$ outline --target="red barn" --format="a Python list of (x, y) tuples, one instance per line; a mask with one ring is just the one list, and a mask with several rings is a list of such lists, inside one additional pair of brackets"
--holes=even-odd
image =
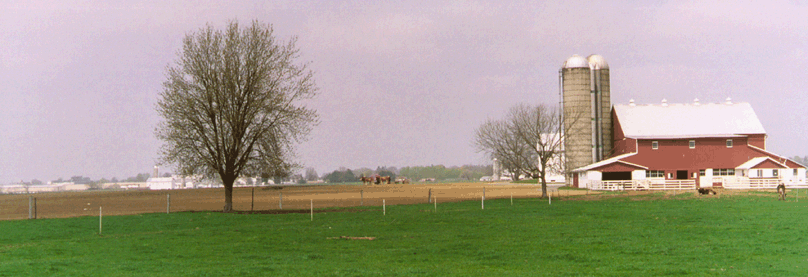
[(573, 186), (594, 189), (693, 189), (698, 187), (753, 188), (773, 188), (781, 182), (790, 187), (806, 186), (806, 167), (793, 161), (770, 152), (766, 150), (766, 132), (749, 103), (732, 103), (728, 98), (726, 103), (699, 104), (698, 100), (691, 104), (667, 104), (664, 99), (662, 105), (636, 105), (632, 102), (627, 105), (614, 105), (612, 110), (613, 136), (613, 146), (610, 158), (573, 170)]

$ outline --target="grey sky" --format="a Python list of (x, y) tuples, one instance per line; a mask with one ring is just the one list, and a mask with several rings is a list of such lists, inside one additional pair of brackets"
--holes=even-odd
[(488, 2), (476, 1), (324, 1), (320, 2), (282, 1), (167, 1), (106, 3), (82, 1), (24, 2), (3, 1), (0, 10), (0, 183), (34, 179), (47, 180), (75, 175), (123, 178), (152, 170), (160, 143), (152, 133), (159, 119), (154, 110), (166, 66), (173, 62), (185, 33), (199, 29), (207, 23), (220, 27), (233, 18), (245, 24), (254, 19), (273, 24), (277, 35), (284, 40), (297, 34), (303, 60), (311, 62), (321, 94), (307, 104), (319, 111), (322, 123), (313, 130), (310, 141), (298, 146), (299, 159), (322, 174), (342, 166), (350, 168), (442, 164), (447, 166), (488, 162), (470, 145), (474, 129), (487, 118), (500, 118), (508, 107), (520, 102), (558, 104), (558, 68), (571, 54), (604, 56), (610, 65), (612, 103), (659, 103), (663, 97), (670, 102), (719, 102), (730, 96), (734, 101), (751, 103), (768, 134), (768, 149), (785, 156), (808, 155), (806, 140), (806, 86), (808, 62), (808, 3), (799, 1), (720, 2), (698, 3), (631, 1)]

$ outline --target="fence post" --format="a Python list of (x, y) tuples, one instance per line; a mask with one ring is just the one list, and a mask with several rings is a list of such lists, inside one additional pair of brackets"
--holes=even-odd
[(38, 213), (37, 204), (37, 198), (32, 199), (34, 200), (34, 219), (37, 219), (37, 211)]
[(170, 194), (167, 194), (167, 200), (166, 213), (169, 214), (170, 212)]
[(386, 215), (386, 201), (387, 200), (383, 199), (383, 215)]
[(360, 190), (360, 206), (363, 206), (363, 190)]
[(33, 219), (33, 197), (29, 195), (29, 212), (28, 219)]
[(485, 186), (483, 189), (483, 194), (481, 200), (481, 209), (484, 209), (485, 192)]
[(432, 201), (432, 190), (430, 187), (428, 195), (428, 203), (431, 203)]
[(253, 185), (252, 189), (251, 204), (251, 213), (254, 209), (254, 191), (255, 187)]
[(280, 192), (279, 197), (279, 209), (283, 209), (282, 204), (282, 192)]
[(311, 206), (310, 207), (311, 221), (313, 221), (313, 199), (310, 199), (311, 202), (310, 203)]
[(99, 235), (102, 234), (102, 208), (103, 207), (99, 206)]

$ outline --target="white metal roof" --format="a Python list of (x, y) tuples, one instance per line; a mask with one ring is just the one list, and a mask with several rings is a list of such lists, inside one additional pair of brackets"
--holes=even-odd
[(647, 167), (619, 160), (627, 157), (632, 156), (637, 154), (637, 152), (631, 152), (633, 153), (628, 153), (620, 155), (607, 159), (598, 162), (582, 167), (572, 170), (574, 172), (586, 171), (592, 169), (606, 165), (616, 162), (619, 162), (630, 165), (646, 169), (648, 169)]
[(595, 70), (605, 69), (609, 69), (608, 63), (606, 61), (602, 56), (595, 54), (591, 55), (587, 57), (588, 64), (589, 62), (590, 69)]
[(569, 58), (563, 63), (562, 68), (589, 68), (589, 62), (585, 58), (575, 54)]
[(737, 169), (750, 169), (759, 164), (767, 160), (771, 160), (771, 161), (784, 167), (785, 168), (789, 168), (788, 166), (769, 157), (755, 157), (757, 158), (753, 158), (746, 162), (738, 166)]
[(614, 105), (614, 109), (625, 136), (631, 138), (685, 138), (708, 137), (729, 137), (752, 134), (765, 134), (765, 130), (749, 103), (718, 104), (714, 103), (706, 104), (677, 104), (657, 105), (628, 105), (622, 104)]

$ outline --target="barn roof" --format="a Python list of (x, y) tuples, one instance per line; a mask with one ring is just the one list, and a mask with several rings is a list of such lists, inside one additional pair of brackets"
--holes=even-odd
[(755, 157), (737, 167), (739, 169), (750, 169), (767, 160), (769, 160), (783, 167), (784, 168), (789, 168), (788, 166), (776, 160), (769, 157)]
[(614, 105), (614, 110), (626, 138), (686, 138), (709, 137), (732, 137), (753, 134), (766, 134), (763, 126), (749, 103), (715, 103), (695, 104), (629, 105), (622, 104)]
[(609, 158), (589, 165), (572, 170), (573, 172), (577, 172), (586, 171), (617, 162), (644, 169), (648, 169), (648, 167), (627, 162), (621, 160), (621, 159), (632, 156), (638, 154), (635, 152), (631, 152), (633, 153), (628, 153)]

